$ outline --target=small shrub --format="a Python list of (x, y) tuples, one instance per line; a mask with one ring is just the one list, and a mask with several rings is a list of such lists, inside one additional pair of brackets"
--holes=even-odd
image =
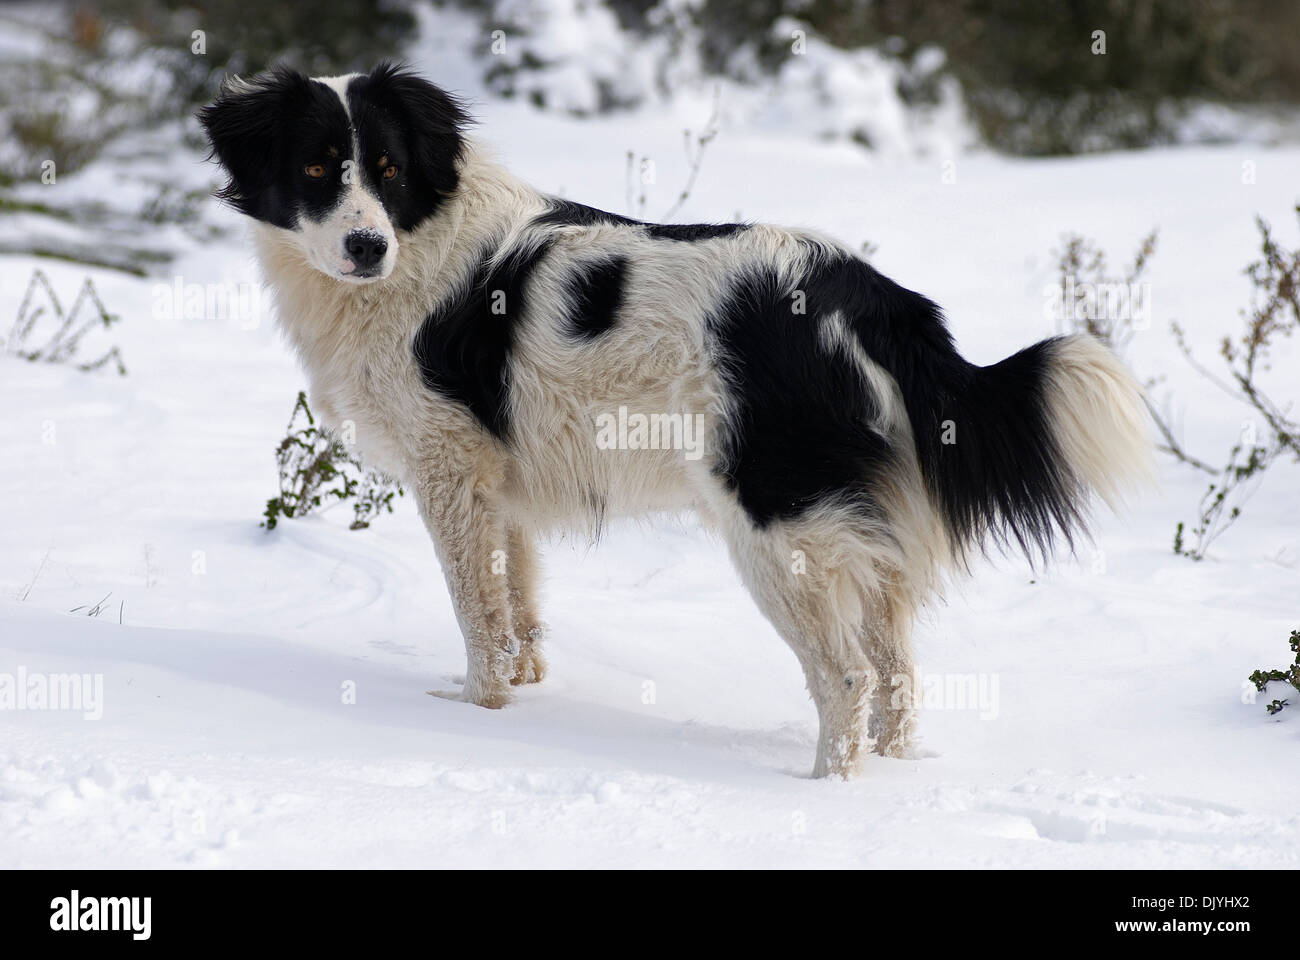
[(1197, 521), (1189, 530), (1195, 537), (1195, 544), (1189, 546), (1185, 537), (1186, 525), (1180, 521), (1175, 532), (1174, 553), (1196, 561), (1204, 559), (1209, 546), (1241, 516), (1241, 503), (1245, 498), (1241, 492), (1243, 484), (1266, 470), (1276, 453), (1271, 447), (1238, 443), (1231, 450), (1226, 464), (1218, 480), (1209, 484), (1199, 503)]
[[(1227, 380), (1202, 365), (1192, 353), (1183, 330), (1176, 323), (1171, 325), (1180, 351), (1195, 370), (1229, 396), (1248, 407), (1265, 425), (1257, 437), (1254, 428), (1230, 449), (1226, 464), (1201, 499), (1198, 522), (1191, 530), (1198, 537), (1195, 545), (1181, 554), (1195, 560), (1203, 559), (1210, 544), (1240, 516), (1241, 505), (1254, 489), (1248, 482), (1260, 475), (1283, 455), (1300, 464), (1300, 421), (1295, 420), (1291, 405), (1268, 394), (1259, 381), (1259, 375), (1270, 369), (1278, 342), (1300, 330), (1300, 250), (1287, 250), (1277, 243), (1268, 224), (1257, 216), (1256, 225), (1260, 235), (1260, 258), (1244, 269), (1253, 286), (1251, 307), (1241, 312), (1243, 328), (1237, 342), (1227, 335), (1221, 340), (1219, 352), (1227, 371)], [(1204, 466), (1192, 458), (1184, 457), (1191, 464)], [(1168, 437), (1170, 430), (1161, 423), (1160, 428)]]
[[(19, 307), (15, 323), (4, 346), (7, 352), (30, 362), (70, 363), (83, 371), (94, 371), (114, 361), (120, 375), (127, 374), (119, 349), (115, 346), (94, 361), (75, 362), (83, 336), (96, 327), (108, 330), (121, 318), (108, 312), (89, 277), (83, 283), (69, 309), (65, 311), (47, 275), (37, 268), (33, 273)], [(34, 347), (29, 344), (39, 322), (47, 313), (51, 314), (56, 325), (54, 332), (42, 345)], [(82, 323), (78, 321), (87, 306), (92, 312)], [(43, 293), (45, 302), (38, 303), (38, 293)]]
[(356, 492), (353, 505), (354, 518), (349, 528), (354, 530), (366, 528), (372, 520), (385, 512), (392, 514), (394, 497), (403, 495), (402, 488), (385, 475), (369, 470), (362, 479)]
[(1104, 305), (1102, 295), (1096, 291), (1130, 290), (1141, 285), (1147, 266), (1156, 249), (1158, 233), (1154, 230), (1142, 239), (1130, 265), (1120, 274), (1112, 274), (1104, 250), (1091, 239), (1075, 234), (1065, 234), (1061, 249), (1056, 251), (1058, 280), (1061, 291), (1062, 318), (1074, 332), (1087, 333), (1103, 341), (1117, 353), (1123, 353), (1139, 328), (1131, 300), (1120, 303), (1128, 309), (1109, 309), (1109, 298)]
[[(1253, 412), (1263, 425), (1257, 436), (1253, 426), (1229, 449), (1224, 466), (1218, 467), (1188, 451), (1179, 440), (1171, 416), (1145, 401), (1160, 438), (1156, 448), (1213, 478), (1199, 502), (1196, 521), (1190, 525), (1180, 522), (1174, 534), (1173, 552), (1196, 561), (1203, 560), (1211, 544), (1241, 517), (1242, 507), (1269, 466), (1286, 454), (1300, 464), (1300, 422), (1295, 421), (1291, 405), (1267, 394), (1258, 376), (1271, 367), (1273, 348), (1300, 328), (1300, 250), (1285, 250), (1273, 237), (1268, 223), (1256, 217), (1260, 238), (1260, 258), (1244, 269), (1253, 286), (1250, 308), (1242, 311), (1243, 329), (1237, 341), (1225, 335), (1218, 350), (1227, 370), (1226, 378), (1202, 365), (1193, 354), (1183, 330), (1176, 322), (1170, 325), (1176, 344), (1186, 360), (1202, 377)], [(1139, 282), (1155, 249), (1155, 233), (1144, 238), (1130, 268), (1121, 276), (1111, 276), (1104, 253), (1092, 240), (1067, 234), (1063, 247), (1056, 252), (1060, 286), (1069, 329), (1094, 335), (1122, 354), (1136, 330), (1131, 312), (1112, 315), (1090, 311), (1081, 316), (1067, 300), (1070, 290), (1131, 288)], [(1152, 377), (1142, 383), (1147, 392), (1161, 381)]]
[[(1293, 663), (1285, 670), (1256, 670), (1248, 678), (1258, 692), (1265, 692), (1269, 683), (1276, 681), (1289, 683), (1293, 688), (1300, 690), (1300, 630), (1293, 630), (1290, 635), (1289, 646), (1293, 654)], [(1265, 706), (1269, 714), (1273, 716), (1289, 705), (1289, 699), (1274, 699)]]
[(275, 528), (280, 520), (305, 516), (330, 500), (353, 501), (354, 518), (349, 528), (355, 530), (367, 528), (371, 521), (384, 512), (392, 513), (394, 498), (405, 493), (393, 479), (374, 471), (368, 471), (328, 432), (318, 426), (309, 408), (305, 392), (300, 391), (284, 439), (276, 449), (280, 494), (268, 500), (261, 525), (269, 531)]

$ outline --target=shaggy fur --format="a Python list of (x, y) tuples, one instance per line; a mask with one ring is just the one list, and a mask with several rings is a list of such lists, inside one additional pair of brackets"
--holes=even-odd
[[(363, 457), (414, 489), (454, 602), (469, 657), (463, 699), (492, 708), (508, 703), (512, 685), (540, 680), (545, 674), (534, 540), (556, 529), (597, 534), (609, 516), (692, 508), (720, 533), (748, 590), (802, 665), (821, 722), (813, 775), (854, 774), (868, 751), (903, 757), (915, 727), (914, 705), (896, 686), (912, 674), (911, 627), (919, 604), (934, 592), (944, 571), (991, 541), (1043, 554), (1082, 529), (1091, 491), (1111, 503), (1148, 469), (1141, 396), (1129, 373), (1101, 344), (1079, 336), (1047, 340), (987, 368), (960, 357), (936, 305), (884, 277), (842, 244), (814, 233), (762, 225), (653, 225), (543, 195), (499, 167), (465, 133), (466, 115), (451, 96), (400, 69), (384, 64), (368, 75), (311, 80), (286, 71), (231, 85), (200, 116), (230, 182), (221, 195), (256, 221), (256, 248), (285, 331), (309, 374), (313, 405), (329, 425), (351, 422)], [(620, 415), (632, 426), (612, 448), (600, 435)]]

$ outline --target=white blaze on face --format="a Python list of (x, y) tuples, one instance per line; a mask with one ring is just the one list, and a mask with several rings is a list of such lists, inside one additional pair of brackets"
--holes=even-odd
[[(306, 217), (301, 217), (296, 230), (301, 245), (310, 263), (324, 274), (349, 282), (368, 283), (389, 276), (394, 267), (399, 246), (393, 226), (380, 200), (366, 188), (360, 165), (363, 160), (355, 128), (350, 125), (352, 142), (351, 158), (344, 162), (342, 187), (338, 204), (324, 220), (318, 222)], [(379, 262), (363, 277), (354, 276), (360, 268), (348, 252), (349, 241), (383, 242), (388, 247)], [(345, 76), (315, 79), (332, 89), (339, 97), (351, 122), (347, 96), (348, 83), (357, 73)]]

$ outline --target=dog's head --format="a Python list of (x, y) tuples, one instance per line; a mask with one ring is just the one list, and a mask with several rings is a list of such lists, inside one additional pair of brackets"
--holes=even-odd
[(469, 119), (456, 100), (439, 88), (393, 64), (383, 63), (370, 73), (315, 80), (283, 68), (248, 80), (227, 81), (216, 101), (198, 113), (215, 155), (230, 177), (218, 196), (250, 217), (290, 232), (310, 264), (322, 273), (344, 282), (367, 283), (389, 277), (397, 260), (401, 235), (430, 218), (457, 185), (457, 164), (463, 149), (462, 130)]

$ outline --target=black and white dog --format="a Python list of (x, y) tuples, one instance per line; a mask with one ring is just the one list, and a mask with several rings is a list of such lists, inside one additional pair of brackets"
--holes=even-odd
[(448, 582), (468, 652), (464, 699), (491, 708), (507, 704), (511, 686), (544, 676), (534, 540), (558, 528), (595, 533), (610, 515), (692, 508), (719, 532), (756, 603), (800, 659), (821, 722), (814, 775), (853, 775), (869, 750), (902, 757), (915, 727), (910, 630), (917, 607), (964, 556), (991, 540), (1042, 553), (1083, 527), (1092, 492), (1113, 505), (1123, 486), (1149, 472), (1141, 392), (1119, 361), (1099, 343), (1079, 336), (1046, 340), (986, 368), (962, 359), (935, 304), (887, 279), (842, 244), (814, 233), (753, 224), (653, 225), (541, 194), (496, 164), (464, 133), (469, 118), (451, 95), (401, 68), (384, 63), (369, 74), (313, 79), (286, 70), (228, 84), (199, 117), (230, 180), (220, 196), (255, 221), (256, 246), (281, 324), (309, 373), (313, 404), (331, 426), (351, 422), (363, 457), (413, 488)]

